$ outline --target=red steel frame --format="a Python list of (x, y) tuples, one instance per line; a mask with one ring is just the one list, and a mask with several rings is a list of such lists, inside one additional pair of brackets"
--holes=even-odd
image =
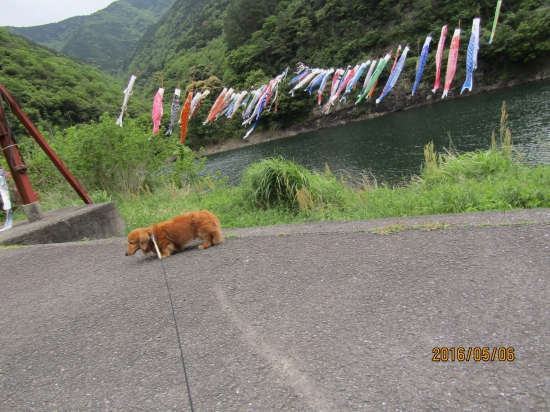
[[(17, 146), (13, 139), (9, 139), (8, 130), (8, 125), (1, 121), (4, 117), (4, 110), (0, 104), (0, 144), (20, 196), (24, 205), (33, 203), (37, 201), (36, 197), (32, 188), (28, 177), (25, 173), (27, 168), (22, 159)], [(46, 141), (15, 100), (0, 82), (0, 90), (3, 100), (7, 101), (12, 112), (20, 121), (27, 130), (80, 197), (87, 204), (92, 204), (93, 202), (87, 194)]]

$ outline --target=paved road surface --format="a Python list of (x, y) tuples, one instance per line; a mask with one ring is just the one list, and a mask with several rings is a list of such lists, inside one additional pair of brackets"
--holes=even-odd
[[(550, 209), (366, 221), (318, 223), (225, 231), (226, 242), (203, 251), (192, 244), (189, 249), (162, 261), (169, 281), (195, 411), (550, 411)], [(0, 249), (0, 411), (189, 411), (189, 402), (169, 298), (160, 259), (139, 254), (125, 258), (124, 239)], [(468, 361), (433, 362), (433, 349), (442, 347), (453, 348), (513, 348), (514, 361), (498, 361), (505, 351), (496, 349), (494, 361), (474, 361), (475, 349)], [(382, 236), (371, 229), (410, 229)], [(434, 222), (450, 224), (446, 229), (423, 230)]]

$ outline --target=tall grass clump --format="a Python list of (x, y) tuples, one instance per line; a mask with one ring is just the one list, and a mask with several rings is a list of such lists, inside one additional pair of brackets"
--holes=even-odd
[(511, 157), (503, 151), (499, 149), (492, 149), (485, 151), (460, 154), (447, 153), (445, 154), (437, 154), (433, 147), (433, 143), (429, 143), (424, 149), (426, 162), (422, 169), (421, 177), (426, 186), (432, 186), (444, 184), (452, 184), (465, 182), (469, 180), (480, 181), (489, 179), (504, 172), (509, 172), (516, 169), (516, 165)]
[(521, 162), (522, 154), (513, 147), (511, 134), (507, 120), (506, 105), (503, 101), (498, 141), (493, 131), (491, 148), (487, 150), (460, 154), (454, 153), (436, 154), (432, 143), (425, 146), (425, 160), (420, 177), (415, 185), (411, 185), (410, 189), (420, 195), (410, 210), (423, 209), (428, 213), (455, 213), (492, 210), (505, 210), (523, 208), (548, 207), (550, 203), (550, 178), (549, 167), (545, 165), (530, 167)]
[(331, 173), (323, 173), (311, 172), (302, 166), (278, 156), (266, 159), (244, 170), (241, 184), (247, 201), (254, 206), (264, 209), (277, 207), (295, 211), (301, 210), (305, 211), (328, 206), (342, 206), (345, 200), (345, 189)]
[(500, 145), (500, 149), (506, 157), (512, 157), (512, 151), (513, 145), (511, 136), (511, 132), (508, 125), (508, 114), (506, 110), (506, 103), (504, 100), (501, 110), (501, 115), (499, 131), (499, 145), (497, 145), (497, 143), (494, 130), (492, 134), (491, 148), (496, 151)]
[(491, 150), (472, 152), (461, 154), (455, 154), (448, 151), (444, 154), (436, 154), (432, 141), (424, 147), (425, 162), (422, 168), (421, 176), (424, 182), (428, 186), (462, 183), (468, 181), (485, 181), (490, 180), (499, 175), (505, 173), (509, 175), (513, 172), (519, 170), (520, 164), (514, 160), (512, 155), (513, 149), (511, 134), (507, 121), (508, 117), (505, 100), (502, 104), (499, 135), (500, 139), (497, 145), (494, 130), (492, 134)]

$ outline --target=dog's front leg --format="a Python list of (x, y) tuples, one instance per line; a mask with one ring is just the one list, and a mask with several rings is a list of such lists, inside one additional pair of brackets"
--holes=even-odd
[(163, 248), (162, 247), (161, 253), (161, 257), (164, 258), (165, 258), (171, 255), (176, 250), (175, 246), (171, 243), (170, 244)]

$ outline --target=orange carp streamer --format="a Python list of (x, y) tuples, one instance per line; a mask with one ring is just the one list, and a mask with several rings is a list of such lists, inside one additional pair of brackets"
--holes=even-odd
[(190, 116), (191, 105), (193, 94), (192, 90), (187, 96), (186, 100), (183, 107), (180, 118), (181, 125), (180, 132), (180, 144), (183, 144), (185, 140), (187, 132), (187, 128)]
[(375, 90), (378, 82), (378, 80), (376, 80), (373, 86), (370, 91), (369, 91), (367, 95), (367, 99), (371, 98), (374, 93)]
[(225, 97), (229, 89), (225, 88), (224, 88), (216, 100), (210, 111), (210, 112), (207, 118), (203, 123), (203, 125), (205, 125), (210, 122), (211, 123), (213, 122), (216, 115), (220, 110), (223, 105)]

